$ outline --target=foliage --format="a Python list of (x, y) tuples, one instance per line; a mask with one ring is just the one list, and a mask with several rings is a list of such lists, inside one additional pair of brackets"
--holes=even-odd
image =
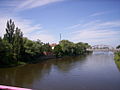
[(23, 33), (21, 31), (17, 26), (16, 28), (14, 22), (10, 19), (11, 20), (7, 21), (6, 29), (6, 33), (5, 33), (3, 38), (0, 37), (0, 66), (3, 65), (12, 66), (20, 64), (24, 62), (33, 62), (38, 59), (42, 57), (40, 56), (46, 56), (43, 54), (48, 53), (47, 55), (49, 55), (49, 54), (53, 56), (55, 55), (56, 57), (60, 57), (64, 55), (70, 55), (68, 56), (74, 55), (78, 55), (86, 53), (86, 48), (87, 48), (91, 47), (86, 43), (78, 42), (80, 43), (74, 43), (70, 41), (66, 40), (64, 40), (60, 41), (58, 45), (55, 46), (53, 50), (52, 49), (51, 45), (48, 43), (44, 43), (39, 40), (35, 41), (30, 40), (25, 37), (23, 37)]
[(119, 45), (115, 48), (119, 49), (120, 47), (120, 45)]
[(43, 43), (40, 41), (33, 41), (26, 38), (23, 38), (24, 51), (23, 49), (24, 53), (23, 51), (24, 54), (23, 57), (23, 61), (26, 61), (24, 62), (34, 60), (36, 58), (42, 55), (43, 49)]
[(63, 54), (66, 55), (78, 55), (83, 54), (87, 51), (85, 50), (91, 46), (86, 43), (78, 42), (80, 43), (74, 43), (67, 40), (61, 40), (63, 41), (59, 41), (61, 42), (59, 43), (62, 49)]
[(6, 31), (6, 35), (5, 33), (4, 38), (7, 42), (8, 40), (8, 43), (13, 44), (14, 40), (14, 36), (15, 26), (14, 22), (12, 22), (11, 18), (10, 21), (7, 21), (7, 25), (5, 26), (7, 26)]
[(114, 59), (118, 61), (120, 61), (120, 52), (116, 52), (115, 55)]
[(13, 62), (12, 59), (12, 51), (11, 53), (12, 48), (11, 44), (10, 44), (6, 41), (2, 40), (2, 38), (0, 38), (0, 64), (3, 65), (1, 64), (6, 64), (6, 65)]
[(114, 56), (115, 62), (120, 71), (120, 51), (115, 53), (115, 58)]
[(120, 60), (118, 61), (119, 60), (115, 60), (115, 64), (116, 64), (119, 70), (120, 70)]
[(13, 46), (13, 51), (14, 55), (13, 55), (15, 60), (19, 61), (18, 60), (22, 57), (21, 55), (22, 51), (21, 51), (23, 47), (23, 35), (21, 31), (19, 30), (21, 29), (16, 28), (14, 35)]
[(43, 45), (43, 51), (46, 52), (52, 52), (52, 49), (50, 45), (48, 44), (50, 43), (47, 43)]
[(60, 45), (56, 45), (54, 48), (54, 51), (53, 51), (56, 57), (61, 57), (62, 55), (62, 49)]
[(60, 45), (62, 49), (63, 53), (63, 54), (68, 55), (72, 54), (74, 49), (73, 50), (74, 46), (74, 43), (67, 40), (63, 40), (59, 42)]

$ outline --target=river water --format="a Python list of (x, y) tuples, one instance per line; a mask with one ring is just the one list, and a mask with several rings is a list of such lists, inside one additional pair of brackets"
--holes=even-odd
[(57, 59), (53, 59), (49, 60), (36, 64), (29, 64), (22, 66), (11, 68), (4, 68), (0, 69), (0, 84), (5, 85), (15, 86), (22, 87), (31, 88), (35, 90), (120, 90), (120, 70), (115, 63), (113, 57), (114, 59), (114, 54), (111, 52), (94, 52), (91, 54), (82, 56), (68, 57), (61, 58)]

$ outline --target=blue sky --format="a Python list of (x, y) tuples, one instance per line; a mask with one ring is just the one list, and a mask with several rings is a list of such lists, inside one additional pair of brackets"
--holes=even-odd
[(39, 39), (44, 42), (57, 43), (58, 43), (59, 39), (59, 35), (61, 32), (62, 36), (62, 39), (66, 39), (75, 42), (86, 42), (92, 45), (102, 44), (114, 46), (114, 47), (120, 44), (120, 1), (118, 0), (0, 0), (0, 35), (1, 37), (5, 33), (5, 29), (6, 21), (10, 19), (10, 18), (14, 20), (17, 27), (18, 26), (23, 32), (25, 37), (27, 37), (32, 40), (36, 40)]

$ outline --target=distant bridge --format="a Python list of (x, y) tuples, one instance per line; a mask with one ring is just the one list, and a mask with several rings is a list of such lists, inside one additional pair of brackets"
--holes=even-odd
[(89, 51), (110, 51), (115, 52), (120, 51), (120, 49), (116, 49), (111, 46), (107, 45), (96, 45), (92, 46), (93, 47), (86, 49)]

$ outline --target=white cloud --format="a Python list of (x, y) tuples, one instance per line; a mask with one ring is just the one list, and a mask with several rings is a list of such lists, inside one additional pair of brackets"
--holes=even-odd
[(68, 30), (77, 28), (82, 27), (83, 28), (84, 27), (88, 27), (101, 21), (99, 20), (94, 20), (96, 21), (92, 21), (88, 23), (85, 23), (83, 20), (81, 23), (69, 26), (64, 28), (64, 29), (68, 29)]
[[(76, 40), (79, 40), (79, 39), (88, 39), (89, 40), (89, 39), (101, 39), (102, 38), (102, 39), (109, 38), (109, 37), (112, 37), (113, 35), (117, 35), (118, 34), (118, 32), (112, 31), (111, 30), (91, 30), (91, 29), (88, 29), (88, 30), (83, 30), (76, 33), (75, 33), (75, 37), (72, 38)], [(120, 32), (119, 32), (120, 33)]]
[(71, 41), (80, 42), (87, 42), (91, 44), (109, 44), (114, 46), (120, 43), (120, 37), (119, 39), (120, 34), (120, 30), (114, 28), (120, 28), (120, 21), (110, 21), (104, 22), (97, 20), (99, 21), (95, 21), (79, 24), (79, 26), (77, 28), (79, 30), (75, 30), (76, 28), (73, 28), (70, 34), (70, 37), (69, 38), (73, 40)]
[(16, 17), (0, 17), (0, 26), (1, 24), (0, 29), (0, 36), (2, 36), (2, 38), (5, 33), (6, 24), (7, 20), (11, 19), (10, 18), (14, 20), (16, 27), (18, 26), (18, 28), (20, 28), (22, 32), (23, 32), (25, 37), (27, 37), (32, 40), (36, 40), (39, 39), (44, 42), (50, 42), (51, 43), (55, 41), (54, 36), (48, 33), (46, 29), (45, 31), (41, 24), (33, 24), (33, 22), (27, 19), (24, 19)]
[(120, 27), (120, 21), (112, 21), (110, 22), (104, 22), (97, 25), (97, 26), (102, 27)]
[(20, 9), (29, 9), (38, 7), (42, 6), (53, 3), (61, 1), (64, 1), (62, 0), (27, 0), (23, 2), (19, 5), (18, 6), (17, 8)]
[(4, 19), (0, 18), (0, 37), (2, 37), (5, 32), (5, 24), (6, 26), (5, 22), (6, 23)]
[(73, 29), (78, 27), (82, 24), (77, 24), (75, 25), (74, 25), (64, 28), (65, 29)]
[(99, 12), (95, 13), (91, 14), (93, 15), (89, 15), (93, 17), (94, 16), (99, 16), (105, 14), (107, 12)]
[(32, 21), (29, 20), (16, 17), (9, 17), (5, 16), (7, 17), (0, 17), (0, 21), (1, 19), (0, 23), (1, 27), (0, 25), (0, 35), (3, 35), (5, 32), (6, 24), (7, 20), (11, 19), (10, 18), (14, 20), (16, 27), (19, 27), (23, 32), (25, 34), (29, 33), (33, 31), (40, 30), (42, 29), (42, 26), (39, 24), (34, 25), (33, 26)]
[(0, 6), (4, 7), (5, 8), (0, 8), (0, 11), (2, 11), (2, 13), (0, 12), (1, 15), (4, 11), (4, 13), (9, 13), (9, 14), (17, 12), (24, 10), (30, 9), (43, 6), (54, 3), (59, 2), (64, 0), (10, 0), (12, 1), (8, 0), (4, 0), (1, 4), (0, 2)]
[(32, 40), (35, 40), (40, 39), (42, 42), (47, 43), (49, 43), (47, 42), (51, 43), (55, 42), (55, 40), (54, 36), (51, 35), (46, 33), (39, 33), (31, 35), (28, 37)]

